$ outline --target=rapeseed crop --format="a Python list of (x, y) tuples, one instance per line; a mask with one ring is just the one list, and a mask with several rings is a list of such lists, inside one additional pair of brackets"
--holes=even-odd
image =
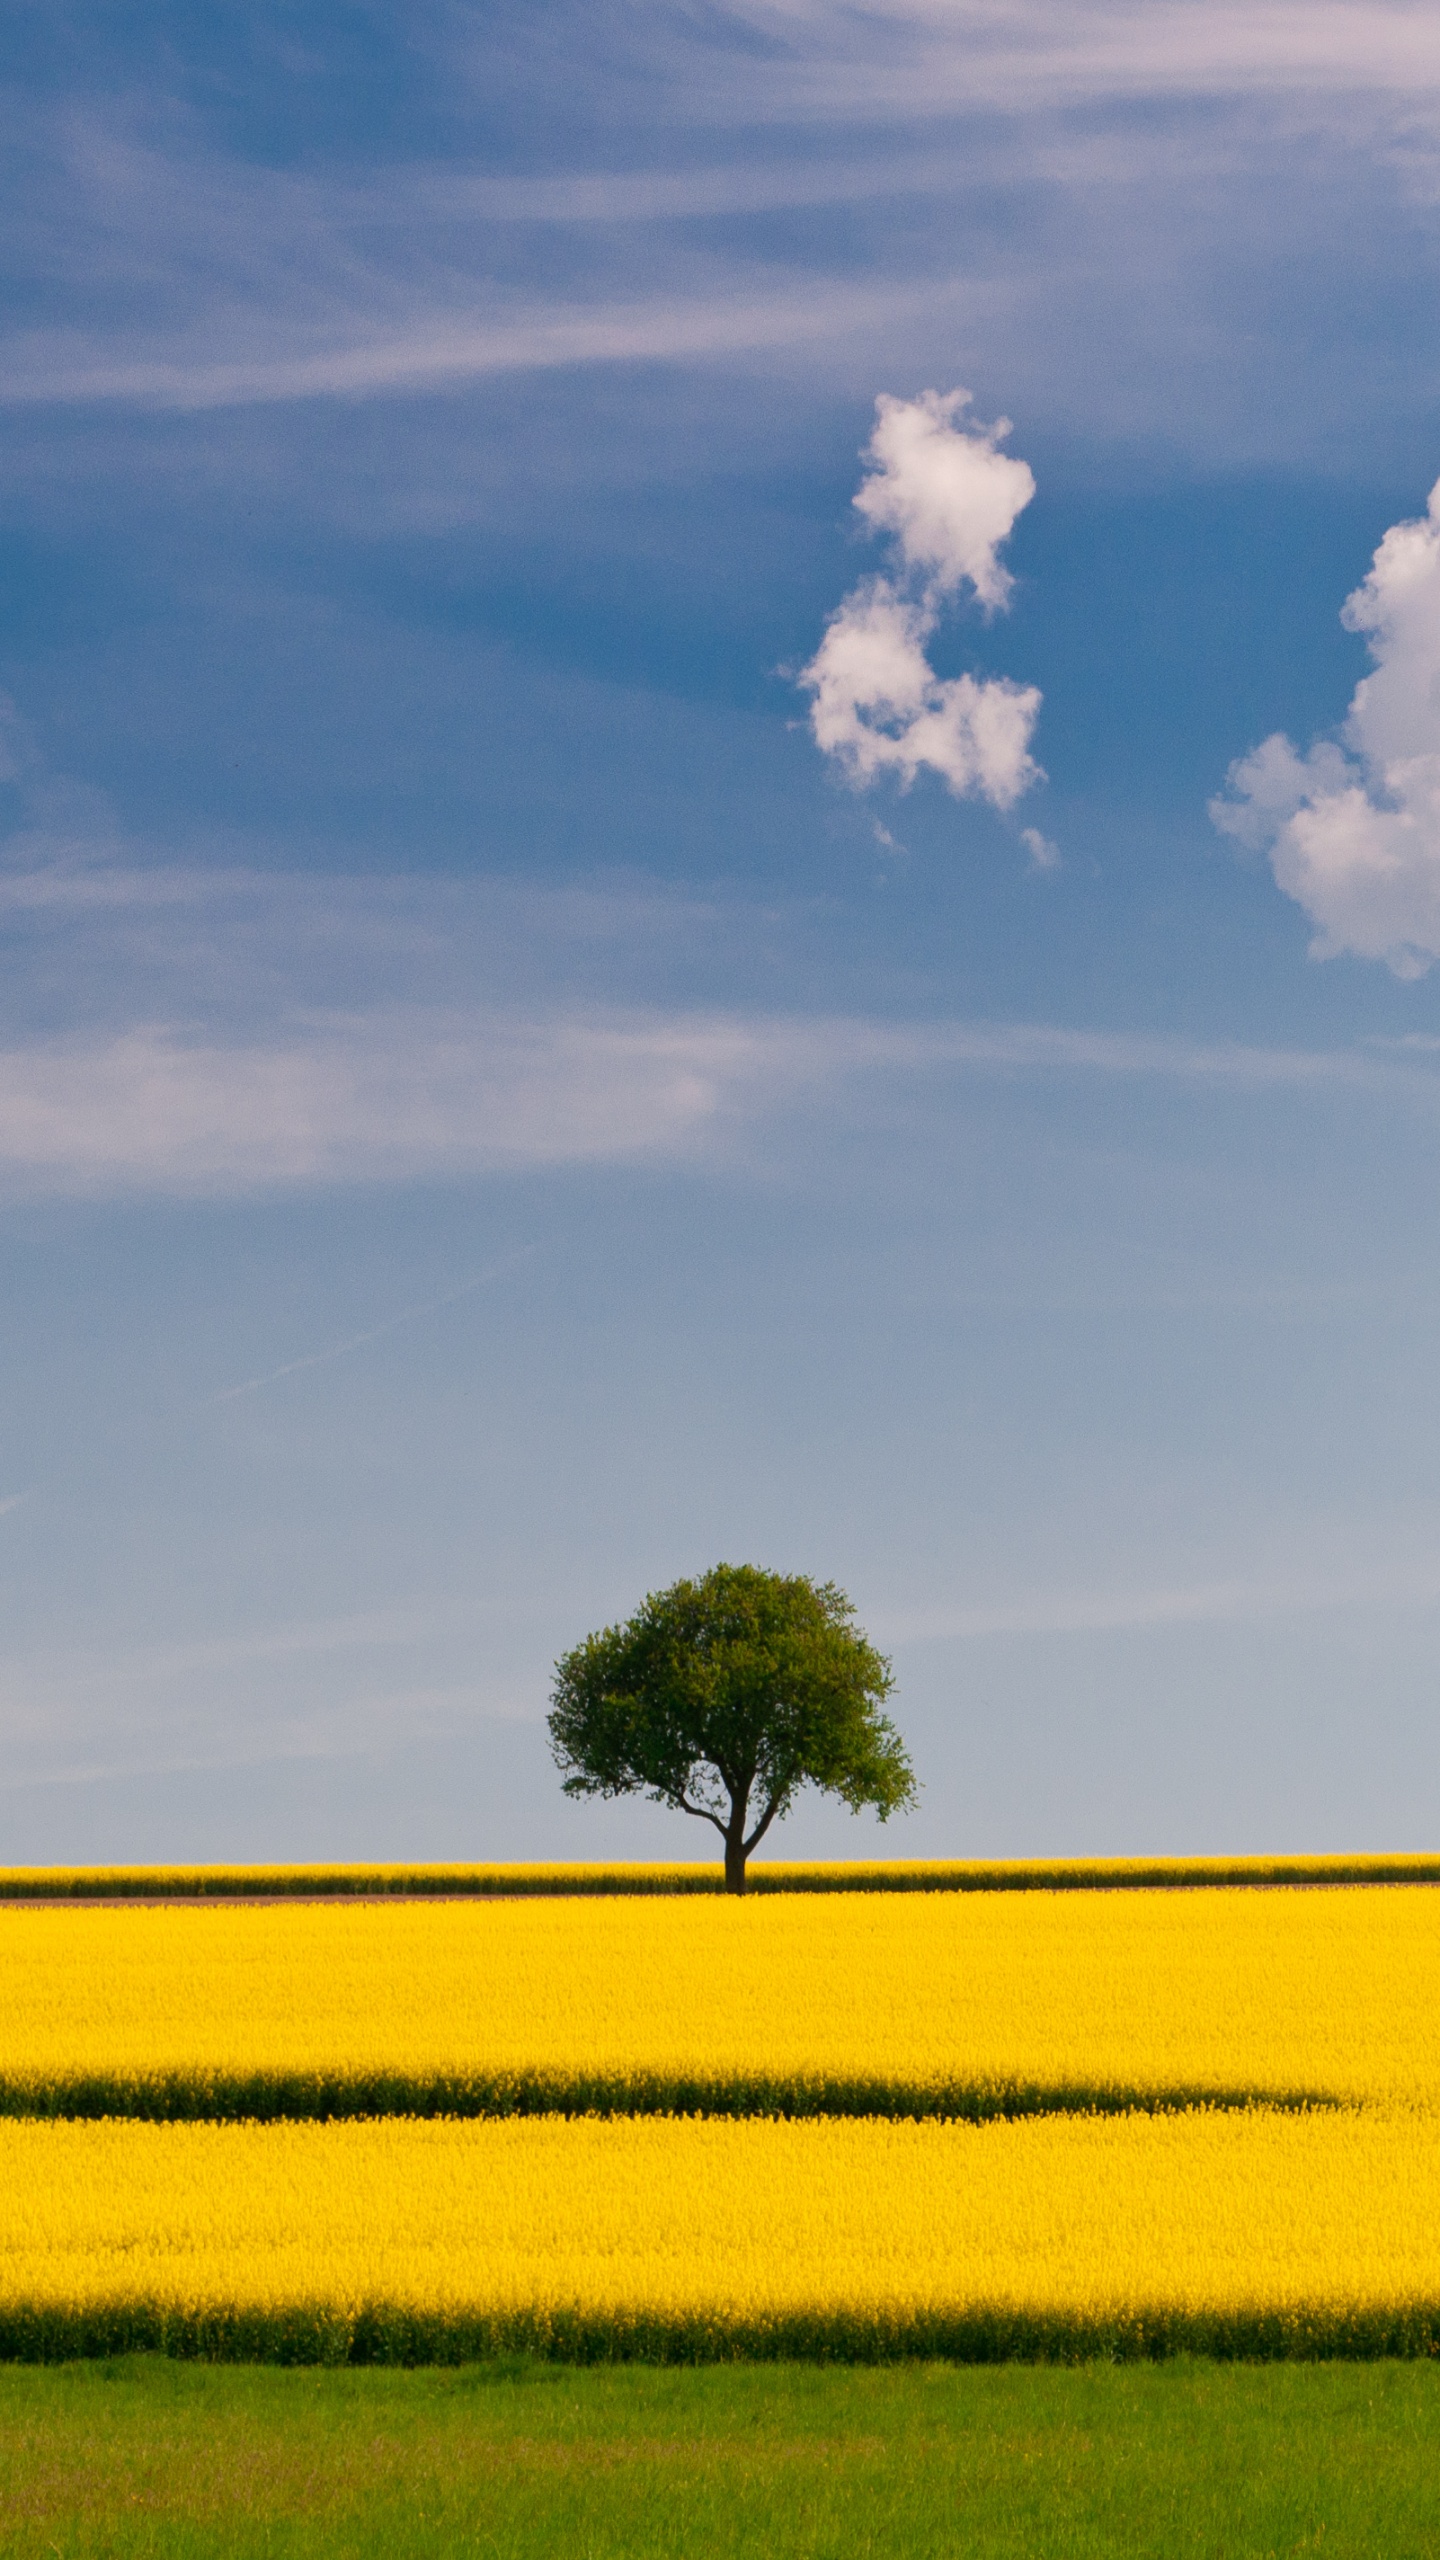
[(329, 2114), (656, 2111), (964, 2116), (1213, 2103), (1440, 2103), (1440, 1897), (1421, 1891), (1353, 1887), (1273, 1892), (778, 1897), (758, 1902), (629, 1900), (226, 1908), (0, 1911), (0, 2110), (15, 2114), (298, 2117)]
[[(0, 1868), (0, 1900), (239, 1899), (418, 1896), (474, 1897), (721, 1894), (725, 1884), (720, 1862), (471, 1863), (298, 1865), (153, 1865), (123, 1868), (57, 1867)], [(1206, 1889), (1222, 1884), (1440, 1882), (1440, 1857), (1425, 1853), (1146, 1859), (785, 1861), (766, 1858), (751, 1863), (748, 1888), (751, 1893), (1093, 1890), (1162, 1886), (1171, 1889)]]
[(62, 2356), (147, 2345), (207, 2356), (406, 2361), (522, 2350), (576, 2358), (1141, 2356), (1188, 2348), (1243, 2355), (1440, 2353), (1440, 1902), (1426, 1892), (1345, 1889), (891, 1894), (405, 1902), (0, 1911), (0, 2282), (0, 2356)]
[(591, 2121), (251, 2126), (32, 2123), (0, 2125), (0, 2355), (62, 2356), (147, 2345), (202, 2355), (369, 2361), (436, 2360), (518, 2349), (575, 2357), (1139, 2356), (1190, 2348), (1225, 2354), (1391, 2354), (1440, 2348), (1440, 2119), (1348, 2109), (1304, 2116), (1259, 2110), (985, 2124)]

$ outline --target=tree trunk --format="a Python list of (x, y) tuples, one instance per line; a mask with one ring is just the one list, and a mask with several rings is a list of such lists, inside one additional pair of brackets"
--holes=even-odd
[(742, 1827), (737, 1826), (725, 1835), (725, 1885), (728, 1894), (742, 1895), (746, 1892), (746, 1852)]

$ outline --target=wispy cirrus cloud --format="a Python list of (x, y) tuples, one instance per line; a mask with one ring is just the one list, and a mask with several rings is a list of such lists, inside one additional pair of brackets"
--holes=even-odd
[(1035, 0), (1004, 0), (983, 10), (957, 10), (945, 0), (879, 0), (863, 14), (825, 0), (736, 0), (728, 16), (772, 41), (764, 61), (732, 54), (717, 85), (721, 95), (755, 113), (762, 88), (772, 113), (879, 120), (898, 113), (929, 116), (980, 107), (1004, 113), (1146, 98), (1267, 98), (1296, 91), (1326, 97), (1398, 96), (1412, 108), (1440, 95), (1440, 33), (1431, 14), (1407, 1), (1271, 0), (1249, 9), (1232, 0)]
[(0, 407), (58, 407), (112, 404), (179, 413), (391, 394), (435, 393), (509, 374), (587, 366), (710, 360), (842, 339), (935, 304), (934, 289), (888, 283), (771, 291), (717, 291), (705, 300), (663, 299), (580, 308), (534, 307), (515, 318), (500, 310), (450, 310), (391, 331), (358, 314), (347, 334), (311, 330), (297, 346), (294, 326), (274, 328), (243, 358), (206, 346), (121, 350), (59, 338), (11, 340), (0, 388)]
[[(493, 12), (417, 12), (412, 47), (460, 85), (482, 55), (488, 97), (544, 104), (565, 156), (497, 172), (447, 144), (399, 161), (384, 148), (305, 166), (252, 162), (214, 138), (203, 83), (193, 96), (0, 100), (13, 175), (4, 214), (21, 295), (0, 351), (0, 404), (177, 415), (443, 394), (533, 371), (646, 364), (786, 368), (806, 390), (944, 362), (1059, 420), (1204, 443), (1215, 439), (1302, 443), (1351, 397), (1344, 381), (1313, 379), (1320, 406), (1268, 398), (1264, 433), (1236, 378), (1230, 414), (1211, 345), (1217, 264), (1244, 299), (1258, 224), (1278, 257), (1309, 262), (1328, 223), (1341, 266), (1354, 252), (1344, 207), (1358, 188), (1374, 226), (1376, 169), (1410, 231), (1440, 190), (1440, 47), (1428, 13), (1394, 0), (1375, 8), (1280, 1), (1256, 12), (1191, 0), (1143, 6), (882, 7), (868, 11), (756, 1), (694, 23), (677, 13), (585, 12), (497, 33)], [(856, 222), (818, 234), (809, 207), (850, 204)]]
[[(102, 801), (49, 774), (13, 711), (3, 734), (22, 813), (0, 866), (0, 962), (10, 989), (8, 1032), (0, 1043), (0, 1198), (157, 1196), (207, 1198), (394, 1183), (466, 1183), (502, 1175), (647, 1163), (732, 1163), (796, 1115), (841, 1127), (879, 1090), (895, 1095), (963, 1076), (1167, 1079), (1220, 1090), (1363, 1091), (1381, 1105), (1433, 1111), (1440, 1102), (1440, 1065), (1428, 1048), (1269, 1048), (1049, 1024), (892, 1017), (728, 998), (662, 1004), (637, 992), (658, 966), (700, 946), (718, 956), (754, 945), (755, 915), (743, 897), (693, 897), (630, 881), (553, 890), (478, 879), (273, 873), (241, 862), (184, 865), (140, 860)], [(1016, 473), (1000, 496), (982, 476), (979, 511), (907, 469), (877, 475), (871, 502), (882, 524), (896, 523), (925, 575), (1002, 598), (1001, 525), (1030, 476), (988, 445), (961, 464)], [(766, 936), (782, 921), (769, 903)]]
[(518, 1016), (481, 1007), (442, 1016), (413, 1010), (277, 1025), (245, 1039), (211, 1039), (176, 1028), (137, 1027), (100, 1040), (38, 1042), (0, 1049), (0, 1195), (215, 1197), (332, 1185), (467, 1181), (503, 1173), (733, 1156), (752, 1133), (802, 1110), (843, 1126), (864, 1088), (963, 1073), (1175, 1079), (1222, 1089), (1369, 1092), (1379, 1104), (1440, 1107), (1440, 1076), (1429, 1062), (1349, 1050), (1306, 1052), (1131, 1037), (1051, 1026), (687, 1012)]
[(139, 1026), (102, 1041), (50, 1042), (0, 1050), (0, 1184), (20, 1194), (47, 1189), (89, 1195), (147, 1191), (207, 1197), (300, 1186), (467, 1178), (515, 1170), (612, 1163), (695, 1151), (718, 1126), (786, 1075), (804, 1078), (824, 1064), (824, 1047), (799, 1028), (716, 1017), (528, 1018), (481, 1010), (469, 1014), (390, 1010), (283, 1026), (247, 1040), (215, 1040), (172, 1026)]

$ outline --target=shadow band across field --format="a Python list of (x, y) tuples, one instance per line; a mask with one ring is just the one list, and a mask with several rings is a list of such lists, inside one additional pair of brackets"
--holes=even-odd
[(1440, 2355), (1440, 2300), (1344, 2305), (1319, 2300), (1270, 2309), (1137, 2302), (1112, 2308), (1037, 2308), (1001, 2301), (893, 2310), (820, 2304), (753, 2316), (725, 2307), (425, 2311), (379, 2301), (349, 2309), (318, 2302), (269, 2307), (213, 2302), (194, 2309), (133, 2297), (76, 2306), (14, 2302), (0, 2306), (0, 2361), (35, 2364), (148, 2352), (208, 2362), (346, 2366), (477, 2364), (514, 2355), (573, 2365), (798, 2362), (865, 2365), (916, 2359), (960, 2364), (1146, 2362), (1187, 2354), (1246, 2361), (1418, 2358)]
[(1333, 2091), (1242, 2086), (1009, 2081), (905, 2083), (894, 2079), (792, 2075), (705, 2076), (609, 2072), (563, 2076), (535, 2071), (427, 2075), (191, 2071), (148, 2074), (0, 2075), (0, 2117), (168, 2122), (294, 2122), (387, 2118), (456, 2119), (574, 2116), (657, 2116), (938, 2120), (976, 2123), (1043, 2116), (1255, 2110), (1328, 2111), (1354, 2102)]
[[(682, 1863), (637, 1862), (497, 1863), (0, 1868), (0, 1903), (378, 1899), (487, 1899), (725, 1895), (724, 1867), (700, 1860)], [(749, 1869), (749, 1895), (1105, 1891), (1440, 1883), (1440, 1857), (1430, 1852), (1383, 1855), (1311, 1855), (1023, 1860), (937, 1860), (807, 1861), (757, 1860)]]

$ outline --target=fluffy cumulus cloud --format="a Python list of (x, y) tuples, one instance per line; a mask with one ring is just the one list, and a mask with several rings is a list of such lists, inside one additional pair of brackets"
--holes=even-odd
[(971, 395), (960, 389), (945, 396), (930, 390), (909, 401), (882, 394), (865, 458), (870, 467), (854, 503), (874, 530), (893, 539), (894, 569), (861, 582), (833, 614), (818, 652), (798, 680), (812, 695), (811, 724), (817, 744), (861, 789), (890, 773), (907, 789), (923, 769), (935, 771), (957, 795), (981, 796), (1006, 811), (1040, 775), (1029, 750), (1041, 694), (1003, 678), (939, 677), (927, 651), (945, 607), (968, 590), (988, 613), (1005, 607), (1012, 583), (999, 552), (1036, 487), (1029, 466), (999, 449), (1009, 421), (984, 428), (966, 416)]
[(935, 593), (952, 594), (968, 582), (984, 606), (994, 609), (1007, 602), (1012, 583), (997, 554), (1035, 490), (1033, 475), (1025, 462), (1000, 452), (997, 446), (1010, 429), (1006, 420), (987, 430), (963, 418), (971, 395), (958, 391), (944, 397), (930, 391), (909, 402), (883, 394), (877, 401), (877, 423), (865, 456), (875, 466), (854, 499), (857, 508), (875, 528), (897, 536), (906, 566), (924, 576)]
[(1283, 735), (1275, 734), (1230, 769), (1229, 796), (1212, 803), (1212, 817), (1225, 832), (1268, 853), (1278, 885), (1301, 905), (1316, 927), (1312, 950), (1321, 958), (1345, 952), (1385, 961), (1401, 976), (1421, 975), (1440, 954), (1440, 488), (1436, 484), (1424, 519), (1400, 523), (1386, 532), (1367, 577), (1342, 608), (1345, 625), (1366, 636), (1376, 667), (1357, 687), (1338, 739), (1322, 741), (1303, 754)]

